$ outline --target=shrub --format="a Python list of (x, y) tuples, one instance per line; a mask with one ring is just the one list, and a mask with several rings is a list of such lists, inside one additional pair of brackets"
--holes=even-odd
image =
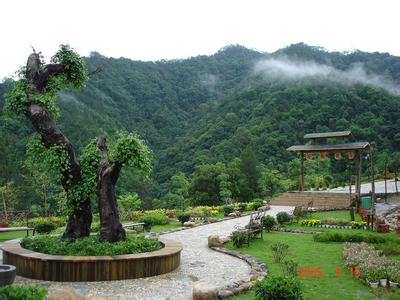
[(223, 207), (224, 216), (228, 216), (230, 213), (234, 212), (234, 207), (231, 205), (227, 205)]
[(299, 265), (296, 261), (292, 260), (286, 260), (281, 263), (283, 273), (285, 276), (289, 276), (296, 277), (298, 272)]
[(233, 231), (231, 235), (231, 238), (234, 246), (238, 248), (242, 247), (243, 244), (247, 242), (248, 236), (247, 232), (238, 230), (237, 231)]
[(400, 255), (400, 248), (399, 244), (391, 241), (385, 243), (381, 243), (374, 245), (374, 248), (378, 250), (382, 251), (383, 254), (389, 256)]
[(257, 210), (260, 207), (264, 205), (263, 200), (258, 198), (256, 199), (255, 199), (251, 202), (253, 202), (253, 210)]
[(144, 216), (139, 219), (140, 221), (144, 223), (151, 224), (151, 226), (158, 225), (164, 225), (169, 223), (169, 220), (167, 216), (163, 214), (151, 213), (145, 213)]
[(175, 218), (176, 216), (176, 212), (174, 210), (168, 209), (167, 209), (165, 213), (168, 218)]
[(188, 213), (182, 212), (184, 213), (180, 213), (177, 217), (181, 224), (183, 224), (188, 221), (190, 220), (191, 215)]
[(15, 300), (19, 299), (24, 300), (40, 300), (45, 299), (47, 294), (47, 290), (44, 288), (37, 285), (24, 286), (8, 285), (9, 286), (0, 287), (0, 299), (3, 300)]
[(270, 247), (273, 253), (274, 261), (277, 263), (281, 263), (285, 257), (287, 255), (289, 246), (288, 245), (284, 243), (279, 242), (274, 244)]
[(41, 236), (24, 238), (21, 242), (22, 247), (33, 251), (53, 255), (89, 256), (117, 255), (137, 253), (154, 251), (161, 249), (161, 243), (156, 239), (149, 239), (141, 237), (129, 237), (124, 241), (111, 243), (107, 242), (99, 242), (99, 235), (94, 235), (73, 241), (64, 240), (58, 236), (50, 236), (45, 235)]
[(131, 214), (131, 219), (129, 220), (137, 220), (144, 216), (144, 213), (141, 211), (132, 211)]
[(238, 203), (234, 206), (236, 206), (238, 210), (242, 211), (242, 212), (246, 210), (246, 208), (247, 204), (245, 203)]
[(324, 232), (326, 233), (317, 234), (313, 235), (314, 241), (321, 242), (350, 242), (359, 243), (363, 242), (370, 243), (384, 243), (390, 240), (382, 236), (372, 235), (373, 234), (365, 235), (356, 234), (348, 233), (338, 233)]
[(54, 230), (56, 229), (56, 227), (50, 220), (44, 219), (42, 220), (36, 221), (33, 226), (36, 232), (41, 233), (49, 233)]
[(251, 202), (250, 202), (246, 204), (246, 209), (244, 210), (249, 211), (253, 211), (254, 209), (253, 203)]
[(301, 225), (306, 226), (315, 226), (321, 224), (321, 221), (317, 219), (305, 219), (300, 222)]
[(263, 228), (264, 226), (265, 230), (269, 231), (274, 227), (272, 226), (276, 225), (276, 221), (274, 217), (269, 215), (267, 215), (263, 217), (262, 220)]
[(94, 233), (100, 232), (100, 231), (101, 225), (100, 227), (100, 222), (92, 222), (90, 231)]
[(276, 276), (269, 276), (262, 280), (263, 281), (258, 281), (255, 285), (255, 294), (257, 299), (268, 300), (299, 300), (304, 298), (301, 288), (301, 284), (297, 279), (292, 277)]
[(291, 221), (291, 218), (287, 212), (279, 212), (276, 217), (277, 218), (277, 222), (281, 225), (287, 223)]

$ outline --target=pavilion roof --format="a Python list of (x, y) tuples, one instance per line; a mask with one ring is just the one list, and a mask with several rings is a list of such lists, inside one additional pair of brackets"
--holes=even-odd
[(328, 138), (351, 137), (352, 135), (351, 131), (339, 131), (335, 132), (331, 132), (317, 133), (313, 133), (305, 134), (304, 137), (306, 139), (311, 139)]
[(331, 144), (326, 144), (314, 145), (310, 144), (304, 145), (295, 145), (288, 148), (287, 149), (288, 151), (299, 152), (335, 152), (353, 150), (365, 150), (369, 149), (370, 145), (369, 142), (353, 142), (353, 143)]

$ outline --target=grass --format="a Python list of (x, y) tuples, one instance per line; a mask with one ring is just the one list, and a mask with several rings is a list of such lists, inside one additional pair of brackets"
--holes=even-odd
[[(350, 276), (350, 271), (346, 270), (341, 258), (342, 250), (342, 243), (322, 243), (314, 242), (312, 235), (304, 234), (295, 234), (276, 232), (272, 232), (264, 234), (264, 240), (254, 240), (250, 243), (250, 247), (245, 247), (237, 249), (233, 247), (232, 243), (225, 244), (227, 248), (257, 257), (261, 259), (266, 263), (269, 274), (277, 275), (281, 275), (282, 271), (280, 265), (274, 262), (270, 247), (273, 244), (277, 242), (283, 242), (289, 245), (289, 252), (286, 258), (293, 259), (298, 262), (300, 267), (311, 268), (321, 268), (324, 275), (320, 278), (304, 278), (300, 279), (302, 284), (305, 297), (306, 300), (311, 299), (344, 299), (349, 300), (354, 299), (400, 299), (400, 290), (395, 293), (383, 289), (373, 290)], [(254, 292), (250, 291), (234, 297), (234, 299), (254, 299)], [(338, 267), (344, 275), (338, 277), (336, 271)], [(400, 259), (400, 255), (394, 258)]]
[(177, 228), (182, 227), (181, 223), (176, 222), (172, 222), (164, 225), (156, 225), (152, 226), (151, 231), (152, 232), (159, 232), (173, 229)]
[[(0, 242), (4, 242), (8, 240), (12, 240), (13, 239), (26, 237), (26, 231), (16, 231), (12, 232), (1, 232), (0, 235)], [(29, 235), (32, 235), (32, 231), (29, 231)]]

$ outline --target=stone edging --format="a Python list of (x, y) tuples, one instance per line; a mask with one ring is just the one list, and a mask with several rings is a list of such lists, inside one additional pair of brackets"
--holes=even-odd
[[(212, 250), (235, 257), (245, 261), (251, 268), (249, 280), (241, 280), (233, 283), (225, 287), (218, 290), (218, 298), (221, 299), (233, 296), (248, 290), (252, 288), (256, 280), (261, 280), (267, 276), (267, 268), (265, 263), (261, 260), (255, 257), (234, 251), (221, 247), (210, 247)], [(231, 240), (229, 239), (224, 239), (223, 244)]]

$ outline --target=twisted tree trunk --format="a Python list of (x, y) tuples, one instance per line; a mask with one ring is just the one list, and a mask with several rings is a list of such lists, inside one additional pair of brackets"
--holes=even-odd
[[(40, 136), (45, 147), (49, 148), (56, 145), (61, 147), (65, 151), (69, 168), (63, 171), (62, 178), (62, 185), (65, 191), (67, 192), (79, 184), (81, 180), (81, 170), (71, 143), (56, 125), (47, 109), (41, 105), (35, 104), (32, 98), (33, 94), (45, 92), (49, 76), (59, 74), (64, 71), (64, 66), (56, 64), (50, 64), (43, 67), (41, 65), (39, 55), (34, 53), (28, 57), (26, 75), (29, 85), (27, 93), (28, 101), (31, 103), (26, 112), (26, 116), (31, 122), (33, 127)], [(89, 235), (92, 218), (90, 199), (79, 199), (79, 203), (73, 203), (73, 210), (69, 217), (66, 229), (63, 236), (64, 238), (73, 239), (84, 237)]]
[(99, 202), (100, 214), (100, 223), (101, 227), (100, 232), (100, 240), (111, 242), (115, 242), (125, 240), (126, 234), (124, 229), (120, 221), (118, 207), (115, 194), (115, 185), (119, 177), (122, 165), (118, 163), (113, 163), (109, 162), (105, 137), (100, 137), (98, 141), (97, 146), (101, 154), (101, 160), (97, 174), (97, 193)]

